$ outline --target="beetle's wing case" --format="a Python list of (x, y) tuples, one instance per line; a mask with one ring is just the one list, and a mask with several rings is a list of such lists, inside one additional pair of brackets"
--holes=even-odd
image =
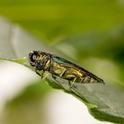
[(96, 76), (90, 72), (80, 66), (77, 65), (63, 58), (57, 56), (51, 55), (53, 61), (59, 64), (61, 64), (68, 67), (74, 68), (82, 73), (83, 76), (85, 73), (86, 77), (85, 80), (90, 80), (91, 83), (95, 81), (93, 80), (96, 80), (96, 82), (103, 83), (105, 82), (100, 78)]

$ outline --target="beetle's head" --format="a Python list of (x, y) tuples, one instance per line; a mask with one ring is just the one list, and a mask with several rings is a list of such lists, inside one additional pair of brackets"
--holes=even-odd
[(29, 59), (30, 65), (35, 67), (39, 70), (42, 70), (42, 68), (44, 61), (44, 53), (43, 53), (39, 51), (31, 51), (29, 54)]

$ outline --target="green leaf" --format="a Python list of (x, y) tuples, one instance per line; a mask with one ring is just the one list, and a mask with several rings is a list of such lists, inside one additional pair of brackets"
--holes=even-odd
[[(89, 110), (94, 117), (100, 120), (110, 121), (112, 122), (119, 123), (123, 123), (124, 121), (124, 106), (123, 108), (124, 102), (124, 98), (123, 100), (124, 93), (124, 89), (118, 84), (112, 82), (112, 83), (108, 81), (105, 81), (106, 84), (105, 85), (99, 84), (75, 84), (75, 86), (71, 88), (70, 87), (67, 81), (60, 78), (57, 78), (56, 81), (49, 75), (46, 80), (52, 87), (63, 89), (64, 91), (73, 95), (80, 99), (80, 100), (86, 104)], [(58, 54), (57, 50), (54, 50), (48, 47), (48, 46), (41, 43), (36, 39), (29, 34), (24, 31), (18, 27), (16, 27), (7, 22), (2, 20), (2, 22), (0, 19), (0, 24), (3, 25), (5, 25), (6, 28), (7, 29), (2, 31), (4, 35), (0, 36), (3, 40), (0, 40), (0, 50), (1, 52), (0, 57), (4, 59), (6, 59), (12, 61), (15, 59), (14, 61), (17, 62), (21, 63), (21, 64), (26, 65), (30, 68), (32, 68), (27, 64), (29, 63), (22, 63), (26, 61), (24, 60), (26, 59), (20, 59), (19, 61), (18, 57), (21, 58), (25, 57), (30, 51), (31, 50), (40, 50)], [(10, 28), (11, 27), (11, 34), (10, 31), (6, 32), (7, 31), (6, 30), (10, 30), (8, 27)], [(12, 37), (10, 41), (10, 36)], [(9, 36), (7, 39), (6, 36)], [(6, 50), (4, 49), (1, 48), (6, 48)], [(4, 45), (3, 43), (4, 40)]]
[[(96, 118), (100, 120), (109, 121), (117, 123), (121, 123), (124, 122), (124, 106), (123, 108), (124, 100), (123, 98), (124, 94), (124, 88), (121, 87), (121, 86), (109, 83), (110, 82), (105, 82), (105, 85), (101, 84), (74, 84), (74, 87), (70, 88), (70, 87), (67, 81), (61, 79), (57, 79), (57, 81), (53, 80), (52, 84), (50, 81), (49, 83), (55, 87), (55, 84), (60, 88), (64, 89), (65, 91), (75, 96), (85, 103), (89, 109), (90, 113)], [(51, 77), (50, 79), (52, 80)]]

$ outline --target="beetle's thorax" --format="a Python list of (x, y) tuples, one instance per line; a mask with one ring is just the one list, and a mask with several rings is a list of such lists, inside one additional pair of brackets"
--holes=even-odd
[(43, 56), (42, 57), (43, 70), (45, 71), (48, 71), (50, 67), (51, 60), (49, 56), (48, 55), (45, 55)]

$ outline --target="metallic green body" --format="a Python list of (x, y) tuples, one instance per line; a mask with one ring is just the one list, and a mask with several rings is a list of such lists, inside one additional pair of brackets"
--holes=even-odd
[(90, 72), (79, 66), (63, 58), (53, 55), (52, 54), (39, 51), (33, 51), (29, 53), (29, 57), (30, 63), (35, 69), (37, 74), (38, 73), (40, 75), (38, 72), (39, 71), (47, 71), (53, 75), (51, 76), (55, 79), (56, 77), (60, 77), (60, 78), (68, 80), (68, 81), (72, 86), (75, 83), (104, 83), (104, 81), (100, 78), (96, 76)]

